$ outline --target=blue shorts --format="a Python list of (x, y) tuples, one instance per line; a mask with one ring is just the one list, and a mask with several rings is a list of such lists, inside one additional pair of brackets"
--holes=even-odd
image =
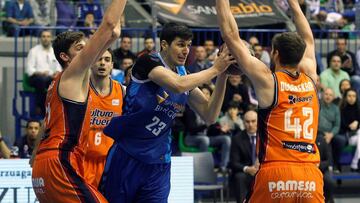
[(134, 158), (124, 151), (115, 143), (109, 150), (105, 167), (99, 189), (109, 202), (114, 203), (131, 203), (135, 202), (154, 203), (167, 203), (168, 196), (170, 191), (170, 169), (171, 165), (170, 163), (160, 164), (147, 164)]

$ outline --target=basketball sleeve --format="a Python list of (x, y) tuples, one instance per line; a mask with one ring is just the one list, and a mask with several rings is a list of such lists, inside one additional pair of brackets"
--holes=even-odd
[(144, 80), (148, 79), (148, 75), (151, 71), (154, 68), (158, 66), (164, 66), (159, 57), (155, 54), (147, 54), (142, 56), (136, 61), (136, 62), (133, 67), (132, 71), (132, 75), (137, 79), (140, 80)]

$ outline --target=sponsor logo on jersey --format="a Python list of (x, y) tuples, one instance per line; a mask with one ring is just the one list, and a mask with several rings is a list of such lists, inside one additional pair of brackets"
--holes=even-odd
[(36, 193), (41, 193), (41, 194), (45, 193), (44, 186), (45, 188), (45, 182), (43, 178), (41, 177), (37, 178), (32, 178), (32, 182), (33, 188)]
[(316, 190), (316, 183), (315, 181), (307, 180), (289, 180), (285, 181), (281, 180), (276, 182), (272, 181), (268, 182), (268, 189), (271, 194), (271, 198), (274, 199), (284, 199), (288, 198), (295, 199), (306, 199), (313, 198), (313, 194)]
[(309, 92), (314, 91), (314, 86), (313, 86), (312, 82), (308, 82), (302, 83), (298, 85), (295, 85), (291, 84), (281, 81), (280, 84), (280, 91), (295, 92)]
[(283, 141), (282, 144), (283, 144), (283, 148), (294, 150), (301, 152), (311, 153), (313, 154), (315, 153), (315, 149), (314, 144), (307, 143), (303, 142), (293, 142)]
[(100, 126), (104, 126), (108, 125), (111, 119), (114, 115), (114, 113), (113, 111), (109, 111), (98, 109), (97, 108), (91, 111), (91, 115), (90, 126), (95, 126), (93, 125)]
[(313, 97), (313, 95), (305, 97), (298, 97), (293, 95), (289, 95), (288, 97), (289, 101), (289, 104), (293, 104), (301, 102), (311, 102)]
[(112, 106), (119, 106), (120, 104), (120, 100), (118, 99), (113, 99), (112, 102)]
[(165, 90), (164, 92), (163, 90), (162, 95), (157, 94), (157, 96), (156, 94), (157, 98), (158, 104), (160, 104), (166, 100), (169, 96), (169, 95)]

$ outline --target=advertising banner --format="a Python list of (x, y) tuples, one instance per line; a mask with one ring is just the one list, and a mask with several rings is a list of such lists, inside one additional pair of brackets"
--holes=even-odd
[[(154, 2), (158, 8), (158, 17), (161, 22), (180, 22), (192, 27), (218, 27), (216, 15), (215, 0), (159, 0)], [(275, 1), (269, 0), (230, 0), (231, 11), (237, 22), (239, 27), (246, 27), (282, 23), (286, 22), (287, 19), (282, 15), (279, 9), (275, 6)]]

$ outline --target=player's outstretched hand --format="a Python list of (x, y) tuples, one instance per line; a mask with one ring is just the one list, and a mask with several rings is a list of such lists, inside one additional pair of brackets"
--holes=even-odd
[[(239, 68), (238, 63), (235, 62), (235, 63), (228, 65), (230, 66), (226, 69), (226, 73), (230, 75), (241, 75), (242, 73), (241, 69)], [(231, 56), (230, 52), (229, 51), (226, 44), (225, 43), (221, 45), (219, 51), (218, 56), (225, 50), (230, 53), (227, 53)]]
[(214, 62), (214, 68), (218, 69), (221, 73), (225, 71), (231, 65), (236, 63), (236, 61), (232, 55), (231, 55), (229, 50), (225, 44), (223, 44), (220, 48), (220, 50), (217, 57)]

